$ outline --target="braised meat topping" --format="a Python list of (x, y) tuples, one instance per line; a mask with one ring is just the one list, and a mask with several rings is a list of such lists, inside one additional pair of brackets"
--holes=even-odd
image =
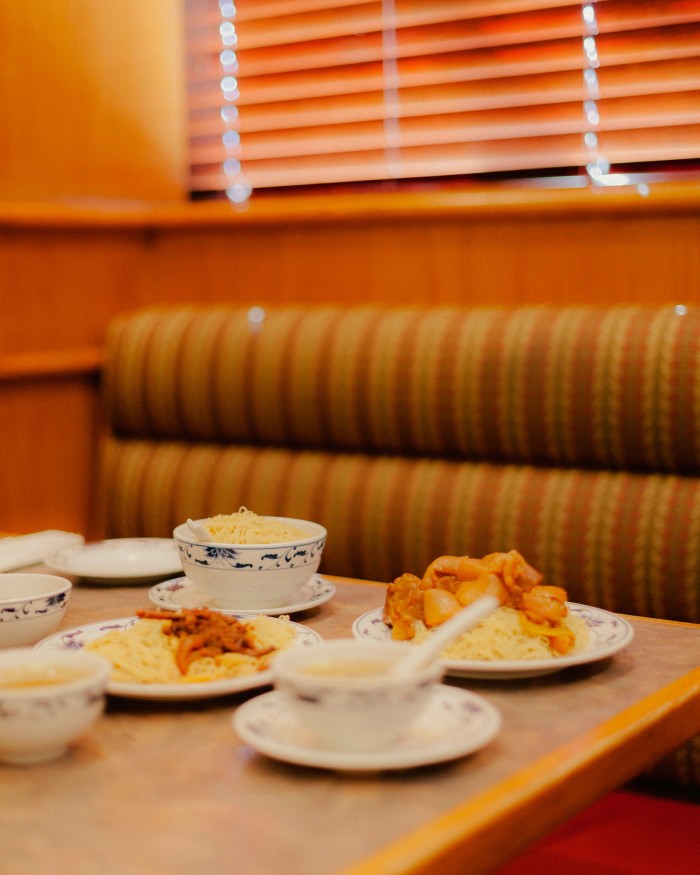
[(176, 636), (179, 640), (175, 656), (175, 660), (181, 674), (186, 675), (189, 667), (194, 660), (205, 657), (217, 657), (224, 653), (238, 653), (254, 657), (260, 657), (274, 651), (275, 647), (258, 648), (246, 624), (237, 618), (204, 608), (191, 609), (183, 608), (180, 612), (139, 610), (137, 616), (143, 619), (152, 619), (169, 621), (163, 628), (164, 634)]

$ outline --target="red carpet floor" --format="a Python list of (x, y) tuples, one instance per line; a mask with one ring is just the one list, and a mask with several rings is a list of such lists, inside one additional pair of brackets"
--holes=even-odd
[(609, 795), (565, 824), (506, 866), (498, 869), (494, 875), (700, 875), (700, 804), (655, 797), (639, 793), (620, 791)]

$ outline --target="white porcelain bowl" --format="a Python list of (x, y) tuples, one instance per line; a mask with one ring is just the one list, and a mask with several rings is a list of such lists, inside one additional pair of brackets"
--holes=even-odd
[(82, 651), (43, 651), (30, 648), (16, 648), (0, 651), (0, 761), (16, 764), (28, 764), (52, 760), (66, 752), (71, 742), (86, 732), (104, 709), (106, 685), (112, 670), (111, 664), (101, 656)]
[(35, 643), (57, 629), (65, 614), (72, 587), (71, 582), (65, 578), (46, 574), (28, 573), (0, 573), (0, 648), (24, 646)]
[[(292, 541), (261, 545), (227, 544), (199, 539), (187, 523), (177, 526), (173, 533), (186, 577), (213, 598), (219, 607), (231, 610), (252, 610), (284, 606), (288, 598), (310, 580), (319, 567), (327, 533), (324, 527), (314, 522), (291, 518), (267, 517), (271, 521), (282, 522), (308, 532), (308, 536)], [(203, 525), (206, 520), (197, 520), (198, 524)]]
[(364, 752), (381, 750), (390, 747), (419, 715), (427, 703), (432, 687), (443, 675), (443, 666), (437, 659), (424, 668), (405, 677), (392, 677), (387, 670), (388, 666), (403, 655), (410, 644), (391, 641), (360, 641), (353, 639), (339, 639), (324, 642), (315, 648), (292, 650), (278, 654), (273, 665), (274, 685), (292, 712), (330, 750)]

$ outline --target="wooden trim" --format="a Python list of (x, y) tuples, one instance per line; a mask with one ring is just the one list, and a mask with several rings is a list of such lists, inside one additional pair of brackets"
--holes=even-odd
[(10, 354), (0, 356), (0, 383), (45, 378), (58, 378), (78, 376), (96, 377), (100, 373), (104, 360), (104, 350), (99, 345), (72, 349)]
[(334, 222), (344, 224), (404, 220), (454, 218), (472, 219), (537, 215), (684, 212), (696, 212), (700, 206), (700, 181), (650, 184), (648, 196), (641, 196), (634, 187), (598, 189), (538, 189), (494, 186), (489, 188), (448, 188), (425, 191), (299, 194), (285, 196), (261, 195), (240, 208), (226, 201), (149, 203), (109, 202), (96, 205), (88, 203), (0, 203), (0, 228), (123, 229), (200, 228)]
[[(443, 875), (457, 875), (467, 870), (474, 875), (489, 873), (507, 834), (513, 857), (567, 818), (574, 815), (601, 796), (633, 777), (657, 759), (692, 736), (700, 726), (700, 669), (695, 669), (581, 737), (570, 742), (484, 793), (344, 872), (344, 875), (406, 875), (429, 875), (438, 871)], [(564, 793), (561, 789), (572, 776), (577, 774), (577, 792)], [(673, 726), (666, 719), (671, 712), (674, 716)], [(500, 824), (497, 834), (492, 826), (495, 820)], [(537, 805), (531, 804), (536, 795)]]

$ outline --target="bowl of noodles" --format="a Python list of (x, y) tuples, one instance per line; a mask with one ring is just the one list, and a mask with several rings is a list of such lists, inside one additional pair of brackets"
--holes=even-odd
[(271, 516), (260, 516), (242, 507), (237, 513), (223, 514), (204, 519), (190, 520), (174, 528), (173, 536), (178, 548), (185, 576), (198, 587), (210, 595), (219, 607), (231, 610), (259, 610), (284, 606), (293, 594), (306, 584), (318, 570), (327, 534), (326, 529), (318, 523), (301, 519)]

